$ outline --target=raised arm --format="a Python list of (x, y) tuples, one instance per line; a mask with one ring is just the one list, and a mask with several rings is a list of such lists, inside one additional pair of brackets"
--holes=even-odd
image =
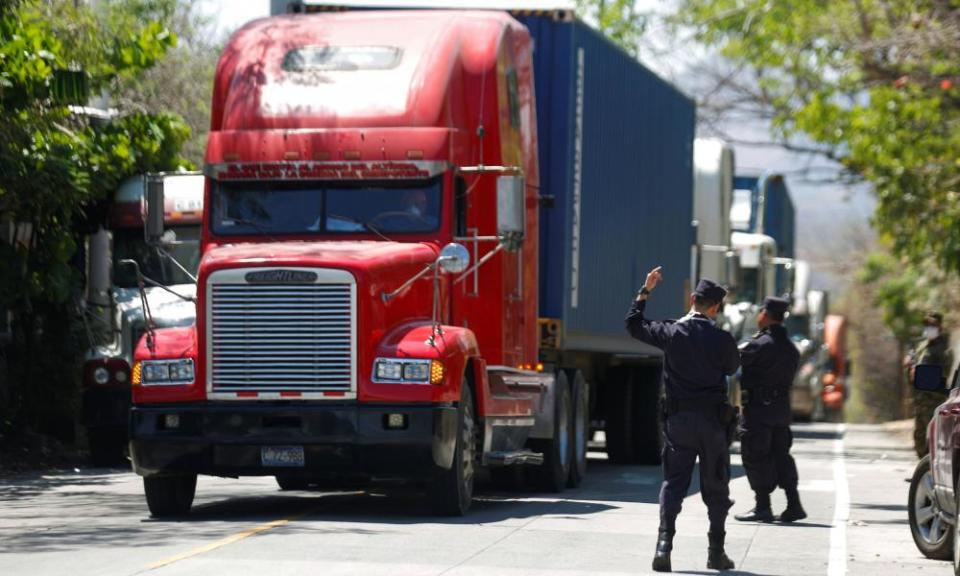
[(661, 268), (657, 267), (647, 275), (646, 282), (633, 303), (625, 319), (626, 328), (632, 337), (661, 349), (665, 348), (669, 340), (672, 329), (672, 322), (653, 321), (645, 318), (644, 314), (647, 298), (662, 278)]

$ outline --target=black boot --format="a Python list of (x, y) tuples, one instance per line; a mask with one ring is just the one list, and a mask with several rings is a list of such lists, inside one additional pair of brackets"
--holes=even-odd
[(807, 515), (800, 502), (799, 494), (797, 488), (786, 490), (787, 502), (787, 508), (777, 518), (778, 522), (787, 523), (805, 519)]
[(725, 532), (719, 531), (711, 531), (708, 535), (709, 543), (707, 568), (710, 569), (723, 571), (728, 570), (733, 570), (735, 566), (734, 562), (727, 556), (724, 549), (725, 537)]
[(659, 532), (655, 555), (652, 565), (653, 572), (672, 572), (671, 559), (672, 546), (675, 531), (661, 528)]
[(746, 522), (756, 522), (769, 523), (773, 521), (774, 517), (772, 512), (769, 494), (764, 494), (756, 493), (756, 504), (755, 508), (746, 513), (740, 514), (734, 516), (737, 521)]

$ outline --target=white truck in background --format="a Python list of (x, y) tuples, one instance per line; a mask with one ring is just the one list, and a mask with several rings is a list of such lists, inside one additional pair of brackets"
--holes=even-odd
[(163, 176), (166, 193), (164, 216), (167, 232), (163, 255), (145, 242), (142, 204), (144, 192), (144, 176), (135, 176), (122, 183), (115, 195), (107, 217), (106, 226), (88, 238), (87, 261), (87, 312), (94, 321), (89, 323), (90, 348), (86, 351), (81, 387), (82, 423), (86, 431), (91, 463), (95, 466), (110, 466), (124, 463), (127, 443), (130, 399), (130, 374), (135, 348), (146, 328), (136, 270), (122, 261), (135, 260), (143, 275), (167, 287), (146, 285), (144, 289), (154, 324), (158, 327), (192, 325), (195, 321), (195, 303), (189, 300), (195, 297), (196, 286), (194, 278), (199, 262), (199, 243), (203, 211), (204, 177), (198, 173), (176, 173)]

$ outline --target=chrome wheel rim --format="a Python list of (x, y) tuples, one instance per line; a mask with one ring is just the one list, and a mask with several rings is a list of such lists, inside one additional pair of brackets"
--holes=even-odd
[[(932, 547), (943, 543), (948, 534), (949, 526), (943, 519), (943, 515), (934, 495), (934, 487), (931, 473), (927, 471), (918, 483), (915, 491), (914, 508), (917, 530), (924, 543)], [(954, 547), (956, 551), (958, 545), (955, 540)]]

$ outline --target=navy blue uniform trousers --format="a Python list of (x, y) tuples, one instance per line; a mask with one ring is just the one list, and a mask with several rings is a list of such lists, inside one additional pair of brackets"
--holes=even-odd
[(785, 490), (797, 489), (798, 484), (798, 473), (795, 461), (790, 452), (793, 441), (792, 431), (789, 426), (766, 424), (745, 418), (741, 428), (741, 447), (743, 464), (752, 490), (758, 494), (771, 494), (777, 486)]
[(729, 497), (730, 459), (726, 427), (721, 421), (716, 409), (700, 411), (680, 411), (667, 416), (665, 424), (665, 438), (662, 461), (664, 481), (662, 485), (659, 500), (662, 516), (667, 528), (673, 528), (677, 515), (681, 512), (683, 499), (688, 493), (695, 465), (699, 458), (701, 496), (708, 509), (711, 531), (722, 532), (727, 515), (732, 503)]

